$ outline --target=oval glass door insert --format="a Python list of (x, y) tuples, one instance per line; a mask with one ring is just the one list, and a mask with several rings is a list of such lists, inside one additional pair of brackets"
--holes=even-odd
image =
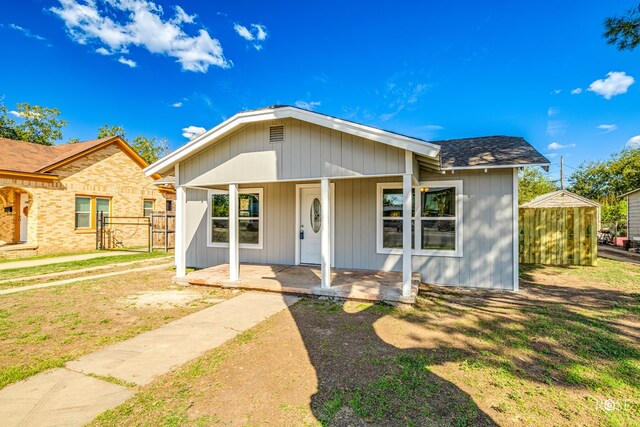
[(311, 205), (310, 212), (310, 221), (312, 229), (314, 233), (318, 233), (320, 231), (322, 218), (321, 217), (321, 204), (319, 198), (314, 198), (314, 199)]

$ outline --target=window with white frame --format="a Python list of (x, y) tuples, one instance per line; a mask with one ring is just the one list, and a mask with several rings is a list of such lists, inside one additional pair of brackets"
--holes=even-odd
[[(448, 256), (462, 256), (462, 181), (457, 179), (452, 181), (443, 181), (423, 182), (412, 189), (412, 249), (414, 254), (419, 255)], [(402, 187), (401, 183), (383, 183), (378, 185), (377, 228), (377, 248), (379, 253), (402, 254), (403, 217), (402, 200), (403, 202)]]
[[(239, 196), (238, 205), (239, 213), (239, 243), (241, 248), (262, 248), (263, 225), (262, 216), (262, 189), (239, 189)], [(221, 190), (209, 190), (209, 246), (216, 247), (228, 247), (229, 243), (229, 196), (227, 191)]]

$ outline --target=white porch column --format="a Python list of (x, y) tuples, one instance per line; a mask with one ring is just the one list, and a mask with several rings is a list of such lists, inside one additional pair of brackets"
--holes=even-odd
[[(411, 295), (412, 261), (412, 250), (411, 243), (412, 229), (411, 225), (412, 219), (412, 208), (411, 204), (412, 188), (413, 179), (412, 174), (403, 174), (403, 240), (402, 263), (403, 276), (402, 295), (407, 297)], [(416, 224), (416, 228), (420, 225)]]
[(179, 165), (175, 165), (176, 192), (176, 207), (175, 230), (175, 257), (176, 277), (181, 278), (186, 276), (186, 202), (186, 191), (184, 187), (179, 186)]
[(321, 216), (322, 220), (321, 227), (321, 288), (330, 288), (331, 284), (331, 225), (330, 186), (329, 179), (323, 178), (321, 181)]
[(230, 184), (229, 187), (229, 280), (233, 282), (239, 280), (239, 217), (238, 198), (239, 196), (237, 184)]

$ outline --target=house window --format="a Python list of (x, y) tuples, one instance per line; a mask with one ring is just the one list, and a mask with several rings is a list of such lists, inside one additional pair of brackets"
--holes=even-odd
[(111, 211), (111, 199), (107, 197), (83, 196), (77, 196), (75, 199), (75, 228), (79, 229), (95, 227), (95, 219), (98, 212), (102, 212), (106, 216), (110, 215)]
[[(238, 205), (239, 213), (239, 242), (241, 248), (262, 248), (262, 222), (262, 189), (239, 189), (239, 196)], [(211, 190), (209, 193), (209, 246), (214, 247), (228, 247), (229, 243), (229, 196), (227, 191), (217, 190)]]
[(91, 228), (91, 197), (76, 197), (75, 202), (75, 228)]
[[(415, 255), (451, 256), (462, 257), (462, 232), (461, 228), (462, 206), (462, 181), (434, 181), (432, 182), (423, 182), (412, 190), (412, 250)], [(378, 253), (397, 254), (402, 254), (403, 226), (403, 205), (402, 185), (398, 183), (378, 184), (378, 218), (377, 249)]]
[(171, 212), (173, 211), (173, 207), (172, 200), (166, 200), (166, 212)]
[(145, 199), (143, 202), (143, 216), (146, 217), (150, 217), (154, 209), (154, 207), (155, 201), (150, 199)]

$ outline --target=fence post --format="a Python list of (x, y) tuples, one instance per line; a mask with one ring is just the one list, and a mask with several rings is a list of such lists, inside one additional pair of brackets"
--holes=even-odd
[(148, 252), (152, 252), (153, 250), (153, 210), (148, 218), (147, 216), (148, 222), (148, 237), (149, 241)]
[(166, 211), (164, 213), (164, 234), (165, 240), (164, 238), (165, 245), (164, 243), (165, 249), (165, 253), (169, 252), (168, 251), (168, 215)]

